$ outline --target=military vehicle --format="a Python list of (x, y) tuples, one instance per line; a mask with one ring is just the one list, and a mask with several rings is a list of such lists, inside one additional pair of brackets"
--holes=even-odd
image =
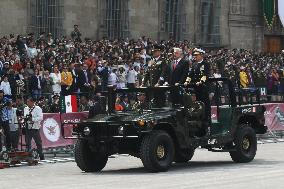
[[(264, 134), (267, 130), (264, 117), (265, 107), (259, 103), (259, 92), (253, 89), (241, 90), (236, 91), (231, 81), (226, 78), (208, 78), (206, 85), (210, 91), (211, 107), (214, 111), (211, 116), (212, 122), (204, 120), (204, 106), (209, 105), (195, 100), (194, 89), (189, 86), (185, 87), (162, 87), (146, 88), (124, 89), (109, 89), (107, 100), (107, 112), (102, 112), (89, 119), (73, 125), (73, 136), (70, 138), (77, 138), (75, 149), (75, 160), (78, 166), (82, 171), (89, 172), (97, 172), (102, 170), (108, 161), (108, 157), (114, 154), (128, 154), (141, 159), (144, 166), (149, 172), (156, 172), (167, 171), (171, 166), (173, 162), (178, 163), (188, 162), (193, 157), (195, 149), (199, 147), (207, 149), (213, 152), (228, 152), (234, 162), (241, 163), (246, 163), (252, 161), (256, 155), (257, 147), (257, 141), (256, 134)], [(135, 94), (145, 93), (145, 102), (148, 102), (148, 106), (120, 111), (115, 111), (115, 100), (119, 94), (125, 94), (129, 93), (130, 105), (136, 98)], [(183, 99), (181, 104), (171, 104), (167, 97)], [(165, 104), (155, 104), (155, 98), (161, 98), (165, 100)], [(179, 90), (179, 93), (170, 93), (174, 90)], [(179, 96), (171, 96), (171, 94), (179, 94)]]

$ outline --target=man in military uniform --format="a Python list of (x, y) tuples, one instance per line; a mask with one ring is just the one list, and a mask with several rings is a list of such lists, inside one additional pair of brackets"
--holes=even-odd
[(210, 124), (211, 122), (211, 110), (209, 98), (209, 93), (206, 84), (206, 80), (208, 79), (209, 75), (210, 67), (208, 63), (203, 60), (203, 56), (205, 52), (201, 49), (194, 49), (193, 57), (194, 61), (193, 66), (186, 80), (185, 85), (192, 84), (193, 84), (196, 95), (196, 100), (199, 101), (203, 102), (205, 106), (205, 118), (207, 123)]
[[(145, 74), (145, 76), (142, 83), (143, 83), (142, 86), (158, 87), (163, 85), (167, 85), (168, 84), (169, 74), (169, 69), (167, 60), (163, 57), (162, 58), (161, 53), (162, 47), (157, 45), (156, 45), (153, 50), (153, 55), (152, 59), (148, 62), (148, 68)], [(155, 91), (154, 96), (154, 103), (156, 107), (159, 106), (163, 106), (165, 102), (165, 98), (166, 98), (164, 93)]]
[(138, 111), (140, 110), (149, 109), (149, 105), (146, 100), (146, 96), (145, 93), (143, 93), (139, 92), (138, 94), (137, 92), (137, 97), (138, 101), (133, 104), (132, 109), (134, 110), (138, 110)]
[(152, 59), (148, 62), (148, 68), (143, 81), (143, 86), (146, 86), (157, 87), (161, 85), (169, 83), (168, 82), (168, 77), (169, 75), (168, 70), (168, 65), (165, 58), (161, 56), (161, 53), (162, 47), (156, 45), (153, 50), (153, 55)]
[(60, 111), (60, 102), (59, 104), (60, 96), (56, 94), (52, 97), (53, 99), (53, 101), (50, 107), (50, 113), (59, 113)]

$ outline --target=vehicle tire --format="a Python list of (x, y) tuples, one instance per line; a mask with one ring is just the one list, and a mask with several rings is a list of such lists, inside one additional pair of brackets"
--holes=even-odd
[(167, 171), (170, 167), (174, 159), (175, 149), (173, 141), (169, 134), (164, 131), (156, 130), (158, 131), (153, 131), (149, 134), (144, 137), (141, 144), (140, 153), (140, 157), (144, 166), (148, 171), (152, 172), (156, 172)]
[(88, 140), (82, 140), (78, 139), (75, 145), (75, 160), (77, 165), (82, 171), (89, 172), (98, 172), (102, 170), (105, 166), (108, 160), (108, 157), (106, 153), (96, 152), (91, 151), (91, 150), (87, 141)]
[(256, 134), (253, 128), (249, 126), (245, 125), (241, 125), (243, 126), (240, 126), (237, 132), (237, 134), (234, 141), (236, 151), (231, 151), (230, 154), (231, 157), (234, 162), (241, 163), (245, 163), (249, 162), (253, 160), (256, 154), (257, 148), (257, 141)]
[(186, 149), (184, 150), (180, 150), (176, 151), (175, 156), (175, 162), (178, 163), (185, 163), (191, 160), (194, 154), (195, 150), (196, 149)]

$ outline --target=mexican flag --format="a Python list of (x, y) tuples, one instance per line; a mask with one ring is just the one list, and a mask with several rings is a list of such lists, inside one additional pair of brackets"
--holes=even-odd
[(77, 103), (77, 99), (75, 95), (68, 95), (70, 96), (65, 96), (61, 97), (61, 111), (62, 113), (77, 112), (78, 110)]

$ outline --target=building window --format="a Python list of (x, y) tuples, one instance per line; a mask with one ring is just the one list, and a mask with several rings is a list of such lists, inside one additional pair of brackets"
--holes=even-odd
[(186, 15), (184, 9), (184, 1), (182, 0), (164, 0), (162, 4), (162, 16), (161, 31), (163, 31), (167, 33), (169, 37), (170, 37), (175, 40), (179, 40), (183, 38), (183, 33), (187, 32), (186, 31), (186, 26), (185, 28), (186, 20)]
[(215, 1), (209, 0), (201, 0), (200, 23), (200, 33), (201, 45), (208, 46), (216, 46), (220, 45), (220, 21), (221, 1), (219, 0), (213, 0)]
[(63, 34), (63, 18), (64, 10), (63, 1), (65, 0), (29, 0), (29, 12), (31, 20), (29, 26), (29, 31), (31, 31), (35, 33), (35, 34), (39, 34), (41, 32), (51, 33), (55, 37), (61, 37)]
[(118, 39), (128, 37), (128, 32), (129, 34), (128, 27), (128, 0), (105, 0), (105, 14), (104, 21), (106, 38), (107, 37), (111, 39)]

